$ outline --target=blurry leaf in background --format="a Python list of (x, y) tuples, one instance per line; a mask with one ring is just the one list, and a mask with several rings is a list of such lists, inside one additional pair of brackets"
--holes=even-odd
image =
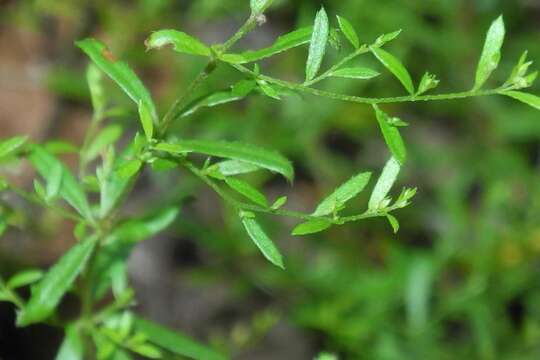
[(15, 289), (29, 285), (41, 279), (44, 274), (42, 270), (38, 269), (28, 269), (16, 274), (9, 279), (6, 285), (8, 289)]
[(323, 216), (328, 215), (340, 210), (344, 206), (346, 202), (358, 195), (367, 185), (371, 177), (371, 172), (364, 172), (356, 175), (341, 185), (330, 195), (323, 200), (317, 207), (312, 216)]
[(405, 295), (405, 303), (407, 307), (407, 315), (410, 328), (414, 331), (419, 331), (426, 325), (429, 318), (429, 302), (431, 294), (431, 290), (433, 274), (433, 266), (429, 259), (425, 258), (416, 258), (410, 262), (407, 285)]
[(390, 123), (388, 115), (380, 109), (377, 105), (373, 105), (376, 115), (377, 120), (386, 143), (392, 154), (396, 158), (400, 164), (404, 164), (407, 154), (405, 145), (401, 136), (398, 128)]
[(312, 80), (318, 73), (322, 63), (326, 50), (329, 32), (329, 27), (328, 18), (324, 8), (321, 8), (317, 14), (314, 23), (312, 37), (311, 36), (308, 58), (306, 66), (306, 81)]
[(90, 257), (97, 242), (97, 237), (92, 237), (82, 241), (74, 246), (67, 252), (62, 257), (56, 264), (51, 267), (39, 283), (32, 287), (31, 297), (27, 304), (17, 316), (17, 325), (22, 327), (42, 321), (46, 319), (52, 314), (62, 298), (71, 287), (77, 277), (83, 270), (87, 261)]
[(106, 100), (105, 91), (103, 87), (103, 78), (102, 73), (99, 69), (95, 64), (92, 63), (88, 65), (86, 73), (86, 78), (90, 92), (94, 113), (98, 115), (97, 119), (101, 119), (99, 115), (103, 113), (105, 109), (106, 104)]
[(17, 136), (2, 141), (0, 144), (0, 159), (8, 157), (13, 155), (27, 142), (28, 138), (27, 136)]
[(83, 154), (86, 162), (92, 161), (97, 158), (102, 151), (109, 146), (113, 144), (122, 136), (123, 130), (120, 125), (110, 125), (103, 128), (94, 138), (94, 139)]
[(76, 325), (70, 325), (66, 327), (64, 339), (56, 356), (55, 360), (84, 360), (84, 341), (80, 335), (79, 330)]
[(141, 81), (129, 66), (124, 62), (117, 60), (107, 48), (104, 44), (95, 39), (88, 38), (84, 40), (76, 42), (76, 45), (83, 50), (90, 59), (104, 72), (119, 85), (128, 96), (138, 105), (140, 101), (144, 102), (152, 115), (155, 122), (158, 116), (155, 106), (150, 94)]
[(522, 102), (529, 105), (534, 108), (540, 110), (540, 97), (537, 96), (532, 94), (516, 91), (507, 91), (503, 93), (503, 94), (513, 98)]
[(411, 77), (408, 71), (398, 58), (381, 48), (377, 47), (371, 47), (371, 51), (380, 62), (399, 80), (408, 92), (412, 95), (415, 93), (415, 88)]
[(354, 48), (359, 48), (360, 44), (360, 41), (358, 36), (354, 28), (350, 22), (346, 19), (340, 16), (337, 16), (338, 22), (341, 30), (345, 36)]
[(159, 30), (152, 33), (145, 43), (147, 50), (158, 49), (168, 45), (173, 45), (174, 51), (181, 53), (194, 55), (198, 55), (210, 58), (211, 54), (210, 48), (199, 40), (181, 31), (167, 29), (165, 30)]
[(369, 200), (368, 208), (372, 210), (378, 209), (381, 204), (388, 194), (397, 178), (400, 171), (400, 165), (398, 161), (393, 157), (391, 157), (386, 164), (377, 182)]
[(143, 164), (139, 159), (133, 159), (125, 162), (116, 169), (116, 173), (120, 179), (127, 180), (132, 178), (141, 168)]
[(246, 231), (250, 237), (268, 261), (282, 269), (285, 269), (282, 256), (280, 252), (255, 219), (255, 214), (248, 212), (242, 212), (240, 215), (241, 219)]
[(504, 41), (505, 33), (505, 27), (503, 17), (499, 16), (492, 24), (487, 34), (482, 54), (478, 64), (474, 88), (476, 90), (480, 89), (488, 79), (494, 70), (498, 67), (501, 57), (501, 49)]

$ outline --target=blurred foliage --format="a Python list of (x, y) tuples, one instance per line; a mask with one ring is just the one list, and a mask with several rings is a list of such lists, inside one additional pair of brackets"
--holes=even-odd
[[(190, 269), (193, 286), (223, 284), (235, 290), (239, 303), (262, 297), (284, 321), (289, 322), (313, 339), (314, 352), (326, 350), (347, 358), (384, 359), (452, 359), (461, 358), (540, 359), (540, 123), (537, 111), (499, 97), (450, 102), (392, 105), (390, 111), (412, 124), (403, 132), (411, 154), (400, 183), (419, 187), (415, 205), (400, 212), (402, 227), (396, 236), (382, 220), (361, 222), (293, 242), (279, 222), (269, 218), (264, 223), (287, 254), (289, 266), (285, 273), (265, 262), (247, 240), (231, 209), (223, 208), (221, 217), (207, 216), (200, 221), (189, 210), (176, 222), (171, 237), (195, 240), (197, 251), (206, 255)], [(0, 14), (0, 21), (40, 35), (49, 48), (47, 86), (62, 101), (70, 101), (86, 107), (90, 103), (83, 73), (86, 62), (72, 42), (85, 36), (100, 37), (146, 79), (162, 106), (172, 102), (203, 65), (198, 60), (168, 51), (144, 54), (143, 40), (151, 31), (161, 28), (185, 29), (208, 42), (218, 42), (230, 35), (249, 8), (243, 1), (101, 0), (8, 1)], [(280, 103), (261, 97), (222, 107), (219, 111), (203, 110), (175, 126), (178, 135), (214, 139), (239, 139), (280, 150), (293, 160), (299, 174), (295, 192), (277, 178), (257, 173), (252, 179), (272, 193), (276, 189), (288, 191), (292, 207), (311, 209), (319, 195), (327, 193), (360, 169), (381, 168), (387, 155), (370, 107), (327, 100), (290, 97)], [(473, 85), (474, 71), (486, 28), (497, 15), (504, 14), (509, 34), (497, 80), (501, 82), (519, 57), (518, 49), (528, 48), (531, 59), (540, 59), (539, 30), (540, 6), (536, 1), (472, 0), (324, 0), (328, 14), (344, 14), (360, 31), (361, 41), (371, 41), (381, 33), (404, 29), (400, 41), (390, 47), (407, 65), (416, 80), (426, 68), (439, 76), (442, 91), (469, 88)], [(281, 1), (268, 14), (266, 24), (245, 39), (245, 44), (260, 48), (295, 26), (310, 24), (321, 1)], [(378, 82), (330, 81), (324, 86), (335, 91), (374, 96), (402, 91), (390, 74)], [(305, 48), (263, 63), (265, 71), (286, 78), (301, 72), (305, 59)], [(167, 174), (153, 175), (149, 181), (183, 195), (198, 190), (190, 179)], [(223, 66), (201, 92), (220, 89), (238, 78), (238, 74)], [(108, 89), (120, 106), (127, 104), (126, 98), (111, 85)], [(228, 344), (248, 343), (249, 335), (232, 334)], [(366, 64), (375, 65), (374, 60), (361, 58)], [(134, 113), (122, 113), (130, 121)], [(1, 261), (10, 254), (0, 254)]]

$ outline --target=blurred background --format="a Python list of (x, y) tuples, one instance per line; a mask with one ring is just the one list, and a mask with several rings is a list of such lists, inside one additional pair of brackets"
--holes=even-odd
[[(300, 239), (288, 235), (295, 221), (264, 216), (264, 225), (286, 257), (287, 271), (282, 271), (265, 261), (242, 230), (235, 213), (186, 172), (144, 173), (125, 209), (126, 214), (147, 215), (167, 202), (183, 207), (177, 221), (164, 233), (139, 245), (129, 259), (129, 275), (138, 297), (137, 312), (230, 353), (234, 359), (310, 359), (323, 350), (347, 359), (540, 359), (540, 114), (527, 106), (498, 96), (454, 101), (383, 106), (385, 111), (412, 124), (402, 131), (411, 154), (396, 190), (405, 185), (420, 188), (412, 206), (396, 213), (401, 222), (401, 231), (395, 236), (384, 219), (364, 221)], [(234, 0), (0, 0), (0, 138), (27, 133), (35, 142), (63, 138), (80, 146), (92, 112), (84, 71), (88, 61), (74, 45), (74, 41), (91, 35), (107, 43), (117, 56), (128, 61), (152, 91), (162, 114), (204, 65), (203, 60), (165, 50), (145, 53), (143, 42), (151, 31), (163, 28), (181, 29), (209, 43), (219, 43), (231, 35), (247, 16), (250, 2)], [(503, 83), (522, 51), (528, 48), (531, 60), (540, 59), (540, 0), (276, 0), (265, 24), (240, 43), (236, 49), (265, 47), (281, 34), (312, 23), (316, 11), (323, 3), (332, 19), (339, 13), (354, 23), (362, 42), (370, 43), (380, 34), (403, 28), (403, 34), (387, 48), (402, 59), (417, 81), (427, 69), (441, 78), (440, 92), (459, 91), (472, 87), (475, 69), (489, 23), (503, 13), (508, 33), (501, 65), (490, 84)], [(285, 193), (293, 210), (310, 211), (325, 194), (360, 170), (380, 171), (389, 155), (370, 107), (305, 96), (291, 96), (280, 102), (261, 96), (252, 96), (241, 102), (201, 111), (175, 124), (173, 132), (186, 137), (239, 140), (279, 150), (293, 161), (298, 175), (293, 187), (272, 174), (256, 173), (249, 180), (263, 187), (271, 199)], [(20, 201), (20, 227), (10, 229), (0, 240), (0, 273), (7, 276), (24, 267), (48, 267), (73, 243), (73, 225)], [(0, 359), (53, 359), (63, 333), (47, 326), (14, 329), (14, 308), (0, 302)], [(388, 72), (374, 81), (330, 80), (321, 86), (334, 91), (365, 96), (401, 96), (401, 86)], [(291, 80), (302, 80), (307, 50), (304, 46), (261, 63), (263, 72)], [(136, 109), (114, 84), (107, 81), (107, 94), (121, 111), (109, 120), (136, 131)], [(220, 66), (200, 94), (229, 87), (242, 76), (225, 66)], [(31, 187), (31, 174), (19, 169), (16, 176), (20, 184)], [(341, 51), (329, 50), (328, 63), (346, 54), (346, 43)], [(368, 55), (357, 62), (384, 70)], [(360, 211), (368, 199), (365, 194), (354, 207)]]

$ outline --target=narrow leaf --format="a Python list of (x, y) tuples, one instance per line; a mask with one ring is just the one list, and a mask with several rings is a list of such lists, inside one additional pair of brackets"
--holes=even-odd
[(386, 215), (386, 216), (395, 234), (399, 231), (399, 226), (400, 228), (399, 221), (393, 215), (389, 214)]
[(138, 159), (132, 159), (122, 164), (116, 171), (116, 172), (120, 179), (129, 179), (133, 177), (139, 170), (142, 166), (143, 163)]
[(298, 236), (312, 234), (320, 232), (325, 230), (332, 226), (332, 222), (326, 219), (314, 219), (301, 224), (295, 227), (292, 233), (292, 235)]
[(43, 277), (43, 271), (36, 269), (29, 269), (16, 274), (10, 278), (6, 285), (10, 289), (15, 289), (29, 285), (39, 280)]
[(356, 79), (362, 79), (367, 80), (376, 77), (380, 75), (377, 71), (367, 68), (361, 67), (356, 67), (352, 68), (343, 68), (332, 72), (330, 76), (337, 77)]
[(393, 73), (396, 78), (400, 81), (405, 88), (411, 95), (415, 93), (414, 85), (411, 77), (409, 73), (400, 60), (393, 55), (386, 51), (378, 47), (371, 47), (371, 51), (375, 56), (389, 71)]
[(255, 146), (236, 142), (228, 142), (205, 140), (180, 140), (174, 143), (160, 143), (155, 148), (162, 151), (179, 154), (192, 152), (201, 153), (207, 155), (238, 160), (270, 170), (281, 174), (291, 182), (294, 177), (294, 170), (290, 162), (284, 157), (278, 153), (260, 148)]
[(46, 198), (45, 196), (46, 201), (50, 201), (56, 197), (59, 193), (61, 188), (63, 176), (63, 168), (60, 162), (56, 162), (50, 170), (50, 173), (47, 179), (46, 189), (45, 194), (46, 192)]
[(248, 163), (242, 161), (234, 160), (226, 160), (218, 163), (213, 166), (217, 168), (222, 175), (227, 176), (231, 176), (243, 174), (252, 172), (256, 171), (260, 169), (258, 166)]
[(154, 125), (151, 113), (149, 109), (147, 107), (144, 102), (140, 101), (139, 104), (138, 108), (139, 116), (143, 130), (145, 134), (147, 141), (151, 141), (153, 137), (154, 131)]
[(27, 142), (28, 138), (27, 136), (17, 136), (1, 141), (0, 144), (0, 159), (10, 156), (14, 154)]
[(250, 216), (246, 216), (246, 214), (242, 214), (242, 222), (248, 234), (253, 241), (260, 250), (267, 260), (268, 260), (275, 265), (283, 269), (285, 269), (282, 256), (277, 248), (272, 241), (266, 234), (255, 219), (252, 214), (247, 214)]
[(266, 198), (264, 194), (263, 194), (258, 190), (249, 184), (241, 180), (234, 178), (229, 177), (225, 179), (226, 184), (237, 192), (241, 194), (255, 203), (264, 207), (268, 207), (268, 203)]
[(153, 120), (157, 122), (157, 112), (150, 94), (141, 81), (129, 66), (124, 62), (116, 60), (112, 54), (104, 44), (95, 39), (90, 38), (76, 42), (76, 45), (84, 51), (97, 66), (119, 85), (126, 94), (138, 105), (140, 101), (144, 102), (152, 115)]
[(309, 54), (306, 66), (306, 81), (312, 80), (317, 74), (321, 66), (326, 50), (328, 40), (329, 30), (328, 17), (323, 7), (318, 13), (317, 13), (314, 24), (312, 36), (310, 42)]
[(339, 209), (348, 201), (356, 196), (365, 188), (369, 181), (371, 176), (370, 172), (364, 172), (353, 177), (339, 187), (330, 195), (323, 200), (318, 206), (312, 216), (323, 216), (331, 214)]
[(341, 30), (345, 36), (352, 45), (355, 48), (359, 48), (360, 44), (360, 41), (358, 36), (354, 28), (350, 22), (346, 19), (340, 16), (337, 16), (338, 22)]
[(86, 161), (91, 161), (97, 158), (102, 151), (107, 147), (115, 143), (119, 139), (122, 134), (123, 130), (121, 126), (117, 125), (109, 125), (101, 130), (96, 136), (83, 155)]
[(400, 165), (398, 161), (393, 157), (389, 159), (384, 168), (381, 175), (378, 180), (372, 193), (368, 205), (369, 209), (377, 209), (386, 197), (393, 185), (396, 180), (400, 170)]
[(288, 199), (288, 197), (286, 196), (281, 196), (271, 205), (271, 209), (273, 210), (277, 210), (281, 208), (287, 203)]
[(84, 342), (80, 334), (80, 330), (74, 325), (70, 325), (66, 327), (65, 337), (57, 354), (55, 360), (84, 360)]
[(25, 307), (17, 316), (17, 326), (25, 326), (42, 321), (48, 318), (53, 312), (66, 292), (70, 289), (74, 281), (84, 268), (96, 245), (96, 238), (94, 237), (82, 241), (74, 246), (66, 253), (62, 257), (46, 274), (41, 281), (32, 287), (32, 294), (29, 301)]
[(493, 71), (498, 67), (501, 57), (501, 49), (504, 41), (505, 33), (505, 27), (503, 18), (501, 15), (492, 23), (488, 32), (486, 38), (482, 54), (478, 64), (474, 89), (476, 90), (481, 88), (483, 84), (487, 81)]
[(87, 68), (86, 74), (86, 78), (90, 92), (93, 108), (95, 113), (101, 115), (105, 108), (106, 104), (106, 98), (102, 80), (102, 73), (95, 64), (90, 64)]
[(373, 105), (380, 128), (386, 143), (392, 154), (398, 161), (401, 165), (405, 162), (407, 153), (403, 140), (397, 127), (390, 124), (388, 115), (381, 110), (377, 105)]
[(503, 92), (504, 95), (511, 97), (524, 103), (529, 105), (534, 108), (540, 110), (540, 97), (537, 96), (532, 94), (516, 91), (506, 91), (508, 92)]
[(153, 32), (145, 42), (147, 50), (158, 48), (158, 49), (167, 45), (172, 45), (175, 51), (181, 53), (211, 57), (211, 49), (199, 40), (183, 32), (178, 31), (176, 30), (166, 29)]

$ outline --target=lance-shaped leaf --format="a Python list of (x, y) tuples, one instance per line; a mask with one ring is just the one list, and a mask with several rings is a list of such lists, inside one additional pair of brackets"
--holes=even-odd
[(167, 45), (172, 45), (176, 52), (194, 55), (198, 55), (208, 57), (212, 56), (210, 48), (199, 40), (183, 32), (166, 28), (165, 30), (160, 30), (152, 33), (148, 39), (146, 39), (145, 44), (147, 50), (158, 48), (158, 49)]
[(265, 257), (268, 260), (275, 265), (283, 269), (285, 268), (283, 263), (283, 259), (281, 254), (270, 238), (266, 234), (256, 220), (254, 214), (245, 212), (245, 213), (240, 214), (245, 229), (250, 237)]
[(400, 60), (393, 55), (379, 47), (371, 47), (371, 51), (375, 56), (389, 71), (393, 73), (396, 78), (400, 81), (405, 88), (411, 95), (415, 93), (415, 88), (411, 77), (409, 73), (405, 67)]
[(43, 277), (43, 271), (36, 269), (30, 269), (21, 272), (11, 277), (7, 283), (7, 288), (11, 289), (15, 289), (32, 284), (39, 280)]
[(312, 80), (317, 74), (321, 66), (326, 50), (329, 33), (329, 28), (328, 17), (323, 7), (318, 13), (317, 12), (313, 28), (312, 38), (311, 36), (308, 58), (306, 66), (306, 81)]
[(145, 319), (135, 316), (134, 321), (134, 327), (138, 333), (144, 334), (148, 341), (176, 355), (188, 357), (194, 359), (221, 360), (225, 360), (227, 357), (212, 349), (176, 331), (173, 331)]
[(482, 86), (488, 79), (494, 70), (498, 67), (501, 57), (501, 49), (504, 41), (505, 33), (505, 27), (503, 17), (499, 16), (491, 25), (486, 38), (481, 57), (478, 64), (474, 89), (476, 90), (482, 87)]
[(388, 160), (377, 182), (369, 200), (368, 205), (369, 209), (373, 210), (378, 209), (380, 205), (386, 197), (395, 182), (400, 171), (400, 165), (398, 161), (393, 157)]
[(139, 104), (138, 109), (140, 121), (147, 140), (148, 141), (152, 140), (154, 132), (154, 125), (151, 112), (148, 108), (145, 103), (141, 101)]
[(259, 190), (247, 183), (241, 180), (234, 178), (229, 177), (225, 179), (226, 184), (237, 192), (241, 194), (255, 203), (264, 207), (268, 207), (268, 203), (266, 198), (264, 194), (262, 194)]
[(65, 335), (64, 339), (56, 356), (55, 360), (84, 360), (84, 341), (81, 336), (79, 328), (75, 325), (70, 325), (66, 327)]
[(304, 27), (281, 36), (276, 40), (272, 46), (258, 50), (252, 51), (246, 51), (240, 54), (225, 54), (223, 60), (234, 63), (248, 63), (264, 59), (302, 45), (309, 43), (313, 32), (313, 27), (309, 26), (310, 27)]
[(242, 161), (234, 160), (226, 160), (220, 162), (216, 164), (211, 167), (217, 169), (219, 173), (225, 176), (232, 176), (237, 175), (244, 174), (256, 171), (260, 169), (258, 166), (248, 163)]
[(119, 139), (122, 134), (123, 130), (121, 126), (117, 125), (109, 125), (101, 130), (96, 136), (93, 141), (82, 155), (86, 161), (91, 161), (97, 158), (102, 151), (107, 147), (115, 143)]
[(360, 79), (365, 80), (370, 79), (376, 77), (380, 75), (380, 73), (374, 70), (368, 68), (362, 67), (354, 67), (352, 68), (344, 68), (336, 70), (331, 73), (331, 76), (336, 77), (348, 78), (353, 79)]
[(400, 164), (404, 163), (406, 159), (406, 149), (398, 128), (390, 123), (388, 115), (381, 110), (377, 105), (373, 105), (380, 128), (384, 138), (387, 145), (394, 157), (398, 160)]
[(75, 178), (66, 166), (61, 163), (58, 159), (41, 147), (35, 146), (30, 154), (29, 159), (32, 164), (42, 177), (46, 179), (47, 183), (55, 181), (55, 173), (50, 170), (56, 167), (62, 167), (62, 177), (59, 195), (63, 198), (84, 217), (91, 220), (93, 217), (86, 195)]
[(0, 159), (13, 155), (27, 142), (28, 138), (27, 136), (18, 136), (7, 139), (0, 142)]
[(294, 170), (290, 162), (284, 157), (278, 153), (273, 151), (263, 149), (252, 145), (236, 142), (231, 142), (204, 140), (180, 140), (173, 143), (161, 143), (154, 147), (158, 150), (178, 154), (189, 153), (193, 152), (213, 156), (238, 160), (281, 174), (291, 182), (294, 177)]
[(95, 39), (90, 38), (76, 42), (76, 45), (84, 51), (97, 66), (119, 85), (128, 96), (138, 105), (140, 101), (144, 102), (152, 115), (153, 121), (157, 123), (157, 112), (153, 101), (148, 91), (141, 81), (129, 66), (125, 62), (117, 60), (104, 44)]
[(70, 289), (75, 280), (85, 267), (87, 261), (91, 255), (95, 247), (97, 240), (93, 237), (82, 241), (74, 246), (66, 253), (62, 257), (56, 264), (52, 266), (40, 282), (33, 286), (30, 299), (27, 304), (17, 316), (17, 326), (25, 326), (39, 322), (48, 318), (53, 312), (66, 292)]
[(292, 235), (298, 236), (312, 234), (320, 232), (325, 230), (332, 226), (332, 222), (326, 219), (322, 218), (320, 219), (316, 219), (310, 220), (299, 225), (294, 228)]
[(91, 99), (93, 107), (95, 113), (99, 115), (97, 119), (101, 121), (101, 116), (105, 108), (106, 104), (106, 98), (105, 91), (103, 87), (102, 77), (102, 72), (98, 69), (96, 65), (91, 63), (87, 68), (86, 75), (88, 86), (90, 91)]
[(518, 91), (507, 91), (502, 93), (505, 95), (511, 97), (524, 103), (529, 105), (534, 108), (540, 110), (540, 97), (537, 96), (532, 94)]
[(337, 16), (338, 21), (340, 29), (348, 40), (352, 45), (355, 48), (359, 48), (360, 44), (360, 41), (358, 36), (354, 28), (350, 22), (346, 19), (340, 16)]
[(339, 187), (330, 195), (323, 200), (317, 207), (315, 211), (312, 215), (315, 216), (323, 216), (331, 214), (338, 210), (348, 201), (356, 196), (365, 188), (369, 181), (371, 176), (371, 172), (364, 172), (353, 177)]

